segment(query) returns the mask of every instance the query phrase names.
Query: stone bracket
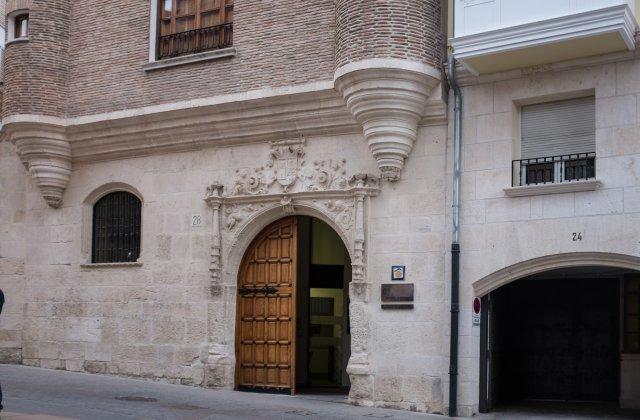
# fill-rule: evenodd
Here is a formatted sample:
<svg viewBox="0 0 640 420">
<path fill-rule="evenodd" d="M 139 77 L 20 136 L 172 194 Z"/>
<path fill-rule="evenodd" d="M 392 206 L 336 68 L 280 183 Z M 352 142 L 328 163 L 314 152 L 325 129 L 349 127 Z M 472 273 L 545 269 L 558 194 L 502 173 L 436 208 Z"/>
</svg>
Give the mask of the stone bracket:
<svg viewBox="0 0 640 420">
<path fill-rule="evenodd" d="M 405 161 L 409 156 L 417 136 L 418 124 L 426 114 L 430 94 L 435 86 L 440 82 L 440 72 L 429 66 L 404 60 L 365 60 L 360 63 L 352 63 L 335 70 L 335 87 L 342 93 L 348 108 L 362 127 L 369 148 L 378 163 L 382 179 L 393 181 L 399 180 Z"/>
<path fill-rule="evenodd" d="M 64 126 L 46 123 L 30 122 L 18 122 L 5 125 L 4 129 L 10 141 L 14 144 L 23 163 L 31 175 L 48 205 L 53 208 L 59 208 L 62 203 L 62 196 L 69 183 L 72 167 L 70 144 L 67 139 Z"/>
</svg>

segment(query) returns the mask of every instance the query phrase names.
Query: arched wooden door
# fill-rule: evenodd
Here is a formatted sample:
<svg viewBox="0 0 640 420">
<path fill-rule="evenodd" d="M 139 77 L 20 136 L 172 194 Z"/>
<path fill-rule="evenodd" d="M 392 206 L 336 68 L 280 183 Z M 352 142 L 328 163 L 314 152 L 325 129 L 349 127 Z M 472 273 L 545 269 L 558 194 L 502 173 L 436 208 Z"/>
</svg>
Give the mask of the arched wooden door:
<svg viewBox="0 0 640 420">
<path fill-rule="evenodd" d="M 297 218 L 287 217 L 276 222 L 266 228 L 254 241 L 246 252 L 239 272 L 238 293 L 236 347 L 237 351 L 236 381 L 238 389 L 261 389 L 295 392 L 295 327 L 297 255 Z"/>
</svg>

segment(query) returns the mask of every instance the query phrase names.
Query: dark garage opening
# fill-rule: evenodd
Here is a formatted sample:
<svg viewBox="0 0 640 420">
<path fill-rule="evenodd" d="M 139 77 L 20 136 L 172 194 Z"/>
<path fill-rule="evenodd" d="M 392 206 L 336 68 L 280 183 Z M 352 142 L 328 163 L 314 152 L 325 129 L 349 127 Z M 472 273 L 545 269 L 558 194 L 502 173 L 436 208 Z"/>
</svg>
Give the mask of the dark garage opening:
<svg viewBox="0 0 640 420">
<path fill-rule="evenodd" d="M 630 355 L 640 354 L 640 272 L 606 267 L 577 267 L 549 271 L 512 282 L 482 297 L 482 312 L 480 334 L 480 411 L 520 419 L 537 413 L 558 416 L 580 413 L 590 416 L 604 415 L 610 418 L 639 418 L 637 410 L 621 409 L 636 392 Z"/>
<path fill-rule="evenodd" d="M 514 282 L 492 293 L 491 307 L 493 314 L 491 321 L 493 344 L 491 378 L 494 403 L 507 403 L 535 400 L 616 402 L 619 397 L 619 381 L 620 369 L 619 352 L 620 284 L 617 278 L 549 278 L 545 279 L 527 279 Z"/>
</svg>

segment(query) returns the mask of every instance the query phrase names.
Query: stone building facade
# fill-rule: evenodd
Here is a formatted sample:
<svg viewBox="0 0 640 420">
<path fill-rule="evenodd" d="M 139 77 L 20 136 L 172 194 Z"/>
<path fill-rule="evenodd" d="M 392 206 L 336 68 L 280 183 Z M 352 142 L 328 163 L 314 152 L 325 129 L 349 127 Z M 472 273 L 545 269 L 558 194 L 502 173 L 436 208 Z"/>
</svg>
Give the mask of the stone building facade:
<svg viewBox="0 0 640 420">
<path fill-rule="evenodd" d="M 240 365 L 238 327 L 246 253 L 263 230 L 285 217 L 311 217 L 329 226 L 345 245 L 349 259 L 348 362 L 342 367 L 348 378 L 350 399 L 355 403 L 445 414 L 449 408 L 452 190 L 454 133 L 453 98 L 445 72 L 447 38 L 457 53 L 452 10 L 462 5 L 431 0 L 202 1 L 198 19 L 224 11 L 232 18 L 232 41 L 215 38 L 218 48 L 199 48 L 210 32 L 190 28 L 190 51 L 178 51 L 178 38 L 163 35 L 160 24 L 182 1 L 131 1 L 8 0 L 5 8 L 10 32 L 19 16 L 28 14 L 28 37 L 9 38 L 4 62 L 3 137 L 0 156 L 0 285 L 8 298 L 0 323 L 0 361 L 48 368 L 139 377 L 212 388 L 237 388 Z M 640 64 L 633 47 L 544 62 L 477 72 L 477 62 L 459 55 L 458 78 L 463 97 L 460 244 L 460 341 L 457 412 L 469 416 L 483 408 L 482 328 L 472 321 L 472 298 L 489 296 L 506 284 L 544 272 L 579 267 L 615 267 L 616 273 L 583 274 L 594 277 L 631 276 L 640 266 L 640 141 Z M 520 159 L 520 112 L 524 105 L 594 96 L 597 175 L 579 183 L 513 186 L 514 159 Z M 139 259 L 95 263 L 96 205 L 108 194 L 125 191 L 141 201 Z M 624 353 L 619 372 L 621 405 L 638 407 L 638 355 Z M 412 309 L 383 308 L 382 285 L 413 284 Z M 391 282 L 392 267 L 404 266 L 404 282 Z M 214 37 L 231 30 L 228 23 L 216 28 Z"/>
</svg>

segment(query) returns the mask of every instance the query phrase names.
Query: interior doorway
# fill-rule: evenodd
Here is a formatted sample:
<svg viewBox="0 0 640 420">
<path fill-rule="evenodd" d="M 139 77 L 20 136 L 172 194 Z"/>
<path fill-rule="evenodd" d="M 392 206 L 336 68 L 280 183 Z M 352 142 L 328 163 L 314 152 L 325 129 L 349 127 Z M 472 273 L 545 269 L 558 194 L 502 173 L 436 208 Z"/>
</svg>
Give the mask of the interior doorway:
<svg viewBox="0 0 640 420">
<path fill-rule="evenodd" d="M 349 308 L 348 287 L 351 277 L 351 265 L 347 250 L 341 238 L 330 226 L 318 219 L 305 216 L 292 216 L 277 221 L 266 228 L 257 236 L 246 252 L 240 268 L 238 282 L 236 342 L 236 383 L 238 389 L 260 391 L 294 393 L 301 391 L 312 392 L 348 392 L 349 380 L 346 369 L 350 354 Z"/>
<path fill-rule="evenodd" d="M 583 267 L 553 270 L 509 283 L 483 297 L 480 345 L 480 411 L 485 412 L 502 407 L 528 407 L 537 403 L 573 404 L 594 403 L 617 407 L 621 392 L 620 385 L 623 324 L 623 287 L 626 279 L 633 272 L 603 267 Z"/>
</svg>

